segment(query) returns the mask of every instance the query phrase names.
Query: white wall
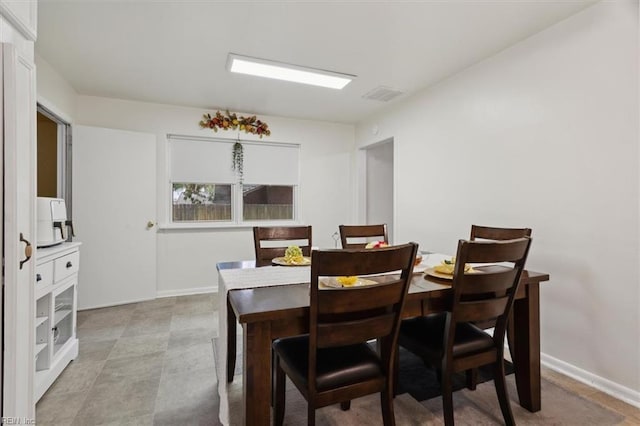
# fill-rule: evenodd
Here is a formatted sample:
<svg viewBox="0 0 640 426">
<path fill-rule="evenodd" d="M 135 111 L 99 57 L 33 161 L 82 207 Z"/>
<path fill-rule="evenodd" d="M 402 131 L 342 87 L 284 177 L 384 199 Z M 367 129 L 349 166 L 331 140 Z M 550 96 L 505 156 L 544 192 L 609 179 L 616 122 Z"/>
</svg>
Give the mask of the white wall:
<svg viewBox="0 0 640 426">
<path fill-rule="evenodd" d="M 261 116 L 262 120 L 268 123 L 273 134 L 264 140 L 301 144 L 300 158 L 301 172 L 301 221 L 313 226 L 313 244 L 322 247 L 334 247 L 332 236 L 340 224 L 348 222 L 352 214 L 351 208 L 353 193 L 352 159 L 354 148 L 354 127 L 349 125 L 289 119 L 279 117 Z M 217 286 L 216 262 L 254 258 L 253 236 L 250 228 L 232 229 L 162 230 L 157 233 L 158 295 L 168 295 L 210 289 Z M 214 134 L 212 130 L 199 128 L 198 123 L 204 112 L 213 112 L 199 109 L 84 96 L 79 96 L 77 100 L 76 124 L 145 132 L 155 134 L 158 142 L 159 196 L 158 211 L 162 210 L 169 201 L 162 198 L 162 183 L 167 179 L 161 174 L 164 169 L 163 147 L 167 133 L 236 139 L 237 133 L 221 131 Z M 255 136 L 242 133 L 241 138 L 259 140 Z"/>
<path fill-rule="evenodd" d="M 61 118 L 69 122 L 73 122 L 73 117 L 75 116 L 76 108 L 77 93 L 65 79 L 44 59 L 36 54 L 35 57 L 35 62 L 37 70 L 37 98 L 38 102 L 55 113 Z"/>
<path fill-rule="evenodd" d="M 356 142 L 359 147 L 392 136 L 396 145 L 396 243 L 417 238 L 422 248 L 452 253 L 459 238 L 468 237 L 471 224 L 532 227 L 533 243 L 527 268 L 550 273 L 551 281 L 541 286 L 542 348 L 546 360 L 567 369 L 640 405 L 639 231 L 638 68 L 638 2 L 625 0 L 598 4 L 446 80 L 415 97 L 356 126 Z M 379 134 L 373 135 L 374 126 L 379 127 Z"/>
</svg>

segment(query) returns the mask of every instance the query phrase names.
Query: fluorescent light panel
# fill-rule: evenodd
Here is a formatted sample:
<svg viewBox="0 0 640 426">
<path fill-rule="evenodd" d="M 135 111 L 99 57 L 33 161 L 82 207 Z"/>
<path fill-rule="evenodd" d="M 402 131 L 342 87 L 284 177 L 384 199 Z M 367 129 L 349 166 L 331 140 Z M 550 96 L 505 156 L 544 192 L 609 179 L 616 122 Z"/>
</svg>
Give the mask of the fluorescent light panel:
<svg viewBox="0 0 640 426">
<path fill-rule="evenodd" d="M 230 53 L 228 58 L 227 67 L 230 72 L 239 73 L 263 77 L 330 88 L 337 89 L 343 89 L 355 76 L 282 63 L 261 59 L 242 56 Z"/>
</svg>

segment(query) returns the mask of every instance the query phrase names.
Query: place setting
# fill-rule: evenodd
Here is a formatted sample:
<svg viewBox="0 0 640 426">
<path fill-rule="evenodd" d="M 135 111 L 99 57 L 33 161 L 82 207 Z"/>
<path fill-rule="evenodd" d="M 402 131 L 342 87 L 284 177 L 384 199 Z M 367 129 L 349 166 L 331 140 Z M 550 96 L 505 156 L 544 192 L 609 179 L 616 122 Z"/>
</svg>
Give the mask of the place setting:
<svg viewBox="0 0 640 426">
<path fill-rule="evenodd" d="M 284 256 L 278 257 L 272 259 L 272 264 L 280 266 L 309 266 L 311 263 L 311 257 L 303 255 L 303 251 L 298 245 L 292 245 L 287 247 L 285 251 Z"/>
</svg>

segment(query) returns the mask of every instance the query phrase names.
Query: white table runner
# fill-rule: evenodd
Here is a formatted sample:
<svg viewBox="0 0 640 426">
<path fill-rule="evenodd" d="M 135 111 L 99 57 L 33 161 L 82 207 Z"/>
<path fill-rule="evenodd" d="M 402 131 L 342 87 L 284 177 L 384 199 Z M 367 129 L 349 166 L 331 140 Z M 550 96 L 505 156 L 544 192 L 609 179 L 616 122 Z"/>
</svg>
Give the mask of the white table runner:
<svg viewBox="0 0 640 426">
<path fill-rule="evenodd" d="M 225 426 L 230 424 L 227 373 L 227 298 L 229 290 L 265 287 L 304 283 L 310 282 L 310 267 L 298 266 L 294 267 L 274 266 L 240 269 L 224 269 L 219 271 L 219 338 L 217 344 L 217 362 L 216 366 L 218 381 L 218 392 L 220 397 L 219 420 Z M 243 413 L 233 413 L 239 416 Z"/>
</svg>

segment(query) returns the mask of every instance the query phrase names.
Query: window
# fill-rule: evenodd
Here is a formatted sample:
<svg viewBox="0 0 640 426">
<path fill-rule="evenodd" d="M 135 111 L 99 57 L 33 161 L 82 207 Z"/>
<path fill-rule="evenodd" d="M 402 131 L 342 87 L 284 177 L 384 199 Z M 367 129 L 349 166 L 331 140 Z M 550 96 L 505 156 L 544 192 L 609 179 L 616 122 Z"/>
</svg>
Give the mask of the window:
<svg viewBox="0 0 640 426">
<path fill-rule="evenodd" d="M 231 199 L 232 185 L 226 184 L 206 184 L 184 183 L 173 183 L 172 192 L 172 221 L 177 222 L 210 221 L 230 221 L 232 218 L 232 208 Z"/>
<path fill-rule="evenodd" d="M 272 220 L 290 220 L 294 219 L 293 212 L 293 198 L 294 186 L 270 185 L 243 185 L 243 221 L 249 221 Z"/>
<path fill-rule="evenodd" d="M 168 135 L 168 154 L 169 176 L 171 198 L 170 221 L 175 224 L 204 223 L 234 225 L 248 225 L 254 223 L 293 221 L 297 220 L 297 199 L 299 172 L 299 145 L 275 143 L 263 141 L 242 141 L 244 154 L 244 171 L 243 184 L 239 183 L 236 174 L 231 168 L 232 148 L 234 141 L 210 138 L 202 138 Z"/>
</svg>

